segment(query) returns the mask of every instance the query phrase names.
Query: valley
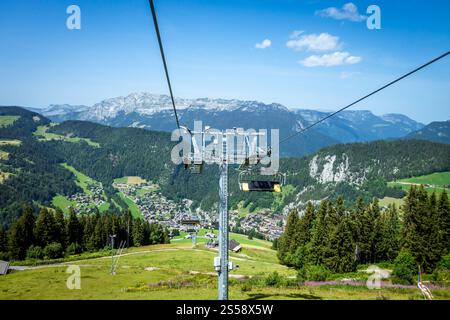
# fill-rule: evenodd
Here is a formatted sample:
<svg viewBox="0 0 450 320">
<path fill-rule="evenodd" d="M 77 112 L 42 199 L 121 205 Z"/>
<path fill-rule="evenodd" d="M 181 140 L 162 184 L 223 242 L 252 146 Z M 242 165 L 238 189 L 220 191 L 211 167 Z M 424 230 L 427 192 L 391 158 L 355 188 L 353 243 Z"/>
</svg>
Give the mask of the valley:
<svg viewBox="0 0 450 320">
<path fill-rule="evenodd" d="M 26 267 L 24 271 L 12 271 L 0 285 L 0 299 L 48 299 L 56 297 L 64 299 L 140 299 L 162 298 L 175 299 L 195 293 L 195 298 L 212 299 L 216 296 L 216 279 L 211 263 L 217 249 L 205 246 L 211 233 L 217 233 L 217 166 L 206 166 L 202 175 L 194 175 L 171 163 L 169 155 L 173 144 L 168 133 L 138 128 L 117 128 L 84 121 L 70 121 L 55 123 L 40 115 L 18 108 L 0 108 L 0 114 L 18 118 L 7 127 L 0 128 L 2 157 L 0 161 L 0 214 L 2 229 L 17 228 L 18 218 L 23 216 L 24 207 L 42 217 L 48 207 L 52 215 L 61 210 L 60 218 L 73 225 L 82 224 L 82 244 L 68 243 L 51 258 L 52 243 L 46 242 L 40 250 L 33 247 L 19 253 L 22 258 L 12 264 Z M 306 156 L 281 158 L 280 168 L 286 174 L 287 182 L 280 194 L 243 193 L 239 190 L 237 170 L 231 167 L 229 178 L 229 207 L 231 236 L 243 249 L 230 255 L 239 268 L 231 273 L 230 295 L 234 299 L 413 299 L 422 297 L 416 288 L 396 284 L 389 277 L 380 291 L 370 291 L 365 285 L 368 275 L 365 271 L 368 261 L 362 256 L 354 263 L 345 262 L 346 255 L 340 256 L 342 267 L 326 260 L 328 270 L 314 265 L 302 268 L 303 252 L 297 251 L 286 254 L 283 237 L 291 230 L 293 214 L 303 219 L 308 216 L 308 203 L 312 203 L 319 212 L 328 200 L 330 213 L 340 210 L 356 215 L 354 219 L 369 219 L 363 213 L 379 206 L 374 198 L 380 199 L 380 219 L 397 215 L 389 205 L 395 202 L 400 209 L 408 188 L 422 183 L 427 189 L 441 191 L 447 187 L 450 169 L 450 145 L 422 140 L 402 139 L 398 140 L 352 143 L 329 146 Z M 107 235 L 116 231 L 121 243 L 130 238 L 135 246 L 127 249 L 121 257 L 116 277 L 109 274 L 110 260 Z M 82 268 L 82 291 L 65 290 L 66 267 L 74 262 Z M 188 234 L 183 231 L 182 219 L 193 214 L 200 219 L 197 246 L 193 248 Z M 394 253 L 386 249 L 376 261 L 384 268 L 395 269 Z M 436 299 L 448 299 L 448 288 L 432 288 Z M 353 228 L 344 214 L 332 228 Z M 437 264 L 436 258 L 431 257 L 430 273 Z M 441 277 L 437 268 L 429 280 Z M 129 219 L 133 219 L 130 234 L 128 230 Z M 391 234 L 390 229 L 380 229 L 386 235 Z M 50 289 L 44 294 L 40 293 L 46 285 Z M 25 286 L 24 279 L 35 279 Z M 15 252 L 0 252 L 2 257 Z M 346 245 L 345 239 L 336 239 Z M 344 252 L 355 252 L 354 248 Z"/>
</svg>

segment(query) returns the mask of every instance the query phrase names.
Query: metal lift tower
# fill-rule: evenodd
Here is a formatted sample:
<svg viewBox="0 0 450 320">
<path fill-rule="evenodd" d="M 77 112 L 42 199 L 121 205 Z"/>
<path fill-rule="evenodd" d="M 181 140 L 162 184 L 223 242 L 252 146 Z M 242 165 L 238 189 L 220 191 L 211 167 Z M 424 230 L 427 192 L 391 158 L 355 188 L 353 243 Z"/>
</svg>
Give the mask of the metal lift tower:
<svg viewBox="0 0 450 320">
<path fill-rule="evenodd" d="M 218 273 L 219 278 L 218 283 L 218 300 L 228 300 L 228 282 L 229 260 L 228 256 L 229 236 L 228 223 L 229 225 L 228 212 L 228 170 L 226 141 L 226 137 L 222 141 L 222 149 L 223 159 L 219 167 L 220 176 L 219 179 L 219 242 L 220 264 L 220 269 Z"/>
<path fill-rule="evenodd" d="M 208 127 L 200 131 L 192 131 L 185 127 L 181 127 L 191 138 L 194 152 L 184 157 L 184 164 L 186 168 L 190 168 L 194 173 L 200 173 L 205 162 L 210 163 L 219 163 L 219 256 L 214 258 L 214 267 L 218 274 L 218 300 L 228 300 L 228 272 L 233 269 L 233 264 L 229 262 L 228 248 L 229 246 L 229 228 L 228 205 L 228 165 L 235 163 L 241 163 L 249 159 L 249 155 L 255 155 L 256 149 L 256 138 L 265 134 L 260 132 L 247 132 L 242 129 L 236 129 L 223 131 L 213 131 Z M 206 135 L 214 137 L 213 143 L 216 147 L 213 152 L 205 147 Z M 238 152 L 233 151 L 235 146 L 234 140 L 238 136 L 238 141 L 236 145 Z M 195 137 L 201 137 L 201 142 Z M 229 147 L 227 143 L 233 141 Z M 231 161 L 236 159 L 236 162 Z"/>
</svg>

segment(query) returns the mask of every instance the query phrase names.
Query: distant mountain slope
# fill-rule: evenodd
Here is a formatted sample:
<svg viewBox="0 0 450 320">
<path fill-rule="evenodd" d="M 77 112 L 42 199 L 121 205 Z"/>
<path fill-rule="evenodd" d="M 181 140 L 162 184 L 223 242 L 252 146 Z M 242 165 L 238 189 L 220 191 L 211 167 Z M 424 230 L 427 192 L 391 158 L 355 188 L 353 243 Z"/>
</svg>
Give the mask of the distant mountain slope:
<svg viewBox="0 0 450 320">
<path fill-rule="evenodd" d="M 450 120 L 443 122 L 433 122 L 420 130 L 419 130 L 408 135 L 406 138 L 411 139 L 416 139 L 425 140 L 443 143 L 450 144 Z"/>
<path fill-rule="evenodd" d="M 312 110 L 291 110 L 279 104 L 266 104 L 255 101 L 248 101 L 204 98 L 196 99 L 185 99 L 177 98 L 176 103 L 182 123 L 192 127 L 194 120 L 202 120 L 204 124 L 220 129 L 238 127 L 260 129 L 280 129 L 280 137 L 287 137 L 329 113 Z M 392 114 L 379 117 L 374 115 L 369 111 L 346 111 L 328 120 L 323 124 L 309 131 L 307 135 L 299 135 L 294 138 L 280 150 L 284 156 L 300 156 L 310 154 L 324 147 L 340 143 L 372 141 L 382 139 L 403 137 L 409 133 L 421 129 L 423 125 L 403 115 Z M 42 110 L 43 114 L 55 121 L 76 120 L 86 120 L 117 127 L 135 127 L 161 131 L 172 131 L 175 127 L 171 101 L 168 96 L 145 93 L 136 93 L 123 97 L 107 99 L 88 108 L 84 106 L 52 106 Z"/>
<path fill-rule="evenodd" d="M 9 224 L 17 218 L 24 203 L 33 204 L 40 204 L 50 206 L 52 197 L 58 194 L 71 195 L 79 190 L 73 181 L 73 175 L 59 165 L 65 159 L 49 144 L 39 142 L 33 135 L 38 126 L 49 124 L 50 120 L 36 113 L 17 107 L 0 107 L 0 116 L 19 116 L 20 118 L 11 125 L 5 128 L 0 128 L 0 148 L 7 156 L 0 159 L 0 227 L 4 224 Z"/>
</svg>

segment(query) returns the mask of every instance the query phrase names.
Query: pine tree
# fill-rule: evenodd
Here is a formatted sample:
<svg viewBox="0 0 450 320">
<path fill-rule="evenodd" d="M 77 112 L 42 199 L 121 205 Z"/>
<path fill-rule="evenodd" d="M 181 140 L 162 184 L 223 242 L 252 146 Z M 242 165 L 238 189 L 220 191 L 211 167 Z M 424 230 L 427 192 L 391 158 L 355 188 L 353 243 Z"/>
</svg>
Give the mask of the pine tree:
<svg viewBox="0 0 450 320">
<path fill-rule="evenodd" d="M 57 232 L 56 231 L 56 224 L 55 219 L 52 213 L 46 208 L 41 208 L 38 216 L 36 220 L 36 225 L 34 231 L 36 241 L 39 246 L 44 247 L 56 241 Z"/>
<path fill-rule="evenodd" d="M 96 217 L 92 217 L 86 217 L 82 219 L 84 220 L 83 237 L 82 245 L 87 251 L 92 251 L 96 249 L 96 245 L 94 237 L 95 237 L 96 221 Z M 70 234 L 69 237 L 71 237 Z M 70 221 L 70 216 L 69 219 Z"/>
<path fill-rule="evenodd" d="M 442 243 L 443 251 L 442 256 L 448 254 L 450 249 L 450 205 L 448 195 L 446 191 L 444 190 L 439 199 L 437 206 L 437 210 L 439 225 L 439 229 L 442 234 Z"/>
<path fill-rule="evenodd" d="M 76 214 L 72 209 L 69 214 L 69 217 L 67 221 L 66 228 L 67 240 L 68 244 L 77 244 L 82 245 L 83 243 L 83 231 L 81 223 L 78 218 Z M 94 230 L 89 230 L 89 232 L 93 231 Z M 89 229 L 91 229 L 90 227 L 89 225 Z"/>
<path fill-rule="evenodd" d="M 329 256 L 325 260 L 326 266 L 331 270 L 338 273 L 352 272 L 356 270 L 356 264 L 355 243 L 353 237 L 351 221 L 349 217 L 343 217 L 334 229 L 330 238 L 329 246 L 330 248 Z"/>
<path fill-rule="evenodd" d="M 381 213 L 379 205 L 379 200 L 375 197 L 369 207 L 369 211 L 372 228 L 371 232 L 370 241 L 370 261 L 373 263 L 377 262 L 377 246 L 378 248 L 381 241 L 382 235 L 382 228 Z"/>
<path fill-rule="evenodd" d="M 279 238 L 279 242 L 278 257 L 281 263 L 288 265 L 290 265 L 290 258 L 291 254 L 295 251 L 297 245 L 298 229 L 298 223 L 299 219 L 298 215 L 297 210 L 294 209 L 289 213 L 286 224 L 284 232 Z"/>
<path fill-rule="evenodd" d="M 30 207 L 26 207 L 23 212 L 22 216 L 12 225 L 9 231 L 8 239 L 8 243 L 10 255 L 11 259 L 22 260 L 26 257 L 26 252 L 30 246 L 34 244 L 35 240 L 33 231 L 35 226 L 35 218 L 32 210 Z"/>
<path fill-rule="evenodd" d="M 325 200 L 321 202 L 315 221 L 314 220 L 312 232 L 311 243 L 312 250 L 309 259 L 312 264 L 319 265 L 323 265 L 329 253 L 329 247 L 328 249 L 329 239 L 328 221 L 329 201 Z"/>
<path fill-rule="evenodd" d="M 355 242 L 356 249 L 355 249 L 357 257 L 358 262 L 362 263 L 361 248 L 361 244 L 364 239 L 364 213 L 367 207 L 366 203 L 364 202 L 363 198 L 359 197 L 356 202 L 352 210 L 352 231 Z"/>
<path fill-rule="evenodd" d="M 306 245 L 311 239 L 311 235 L 312 227 L 315 216 L 315 210 L 314 205 L 310 202 L 308 202 L 304 215 L 298 220 L 298 230 L 296 238 L 299 242 L 298 245 Z"/>
<path fill-rule="evenodd" d="M 397 256 L 399 252 L 400 248 L 401 227 L 398 212 L 395 205 L 390 205 L 387 210 L 382 213 L 379 220 L 381 235 L 381 240 L 377 243 L 376 250 L 376 261 L 393 261 Z"/>
<path fill-rule="evenodd" d="M 375 223 L 373 219 L 374 215 L 372 213 L 372 205 L 368 206 L 358 207 L 357 210 L 356 220 L 357 218 L 356 228 L 358 228 L 356 234 L 356 250 L 359 262 L 363 264 L 372 262 L 372 253 L 373 235 L 374 225 Z"/>
<path fill-rule="evenodd" d="M 95 249 L 103 249 L 106 245 L 108 243 L 107 234 L 105 234 L 104 229 L 105 226 L 104 223 L 99 215 L 100 214 L 96 214 L 94 221 L 95 221 L 95 226 L 93 236 L 91 241 Z"/>
<path fill-rule="evenodd" d="M 403 247 L 409 251 L 413 257 L 415 261 L 427 271 L 432 271 L 438 259 L 434 248 L 435 240 L 432 239 L 435 237 L 435 221 L 436 217 L 435 210 L 431 207 L 431 203 L 435 203 L 435 200 L 430 200 L 426 191 L 422 185 L 418 188 L 412 187 L 406 198 L 404 208 L 404 236 L 403 234 L 404 243 Z"/>
<path fill-rule="evenodd" d="M 143 223 L 141 219 L 136 219 L 134 223 L 133 224 L 133 228 L 132 232 L 133 238 L 133 242 L 135 246 L 141 246 L 144 242 L 145 235 L 144 232 L 144 227 Z"/>
<path fill-rule="evenodd" d="M 55 222 L 55 238 L 54 240 L 62 245 L 63 249 L 65 249 L 67 245 L 67 241 L 66 224 L 62 210 L 58 208 L 58 209 L 55 210 L 54 218 Z"/>
</svg>

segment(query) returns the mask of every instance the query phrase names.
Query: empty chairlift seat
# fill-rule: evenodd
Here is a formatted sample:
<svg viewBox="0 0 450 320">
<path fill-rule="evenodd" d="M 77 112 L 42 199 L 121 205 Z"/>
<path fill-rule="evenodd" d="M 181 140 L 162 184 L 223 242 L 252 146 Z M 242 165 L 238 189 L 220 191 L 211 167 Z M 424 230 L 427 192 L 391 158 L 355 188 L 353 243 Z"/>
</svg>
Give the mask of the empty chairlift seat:
<svg viewBox="0 0 450 320">
<path fill-rule="evenodd" d="M 271 192 L 280 193 L 284 184 L 284 175 L 278 173 L 274 175 L 266 176 L 259 176 L 249 172 L 240 172 L 239 179 L 239 186 L 242 191 L 247 192 Z"/>
</svg>

